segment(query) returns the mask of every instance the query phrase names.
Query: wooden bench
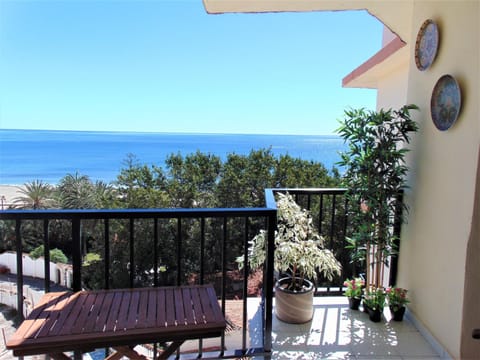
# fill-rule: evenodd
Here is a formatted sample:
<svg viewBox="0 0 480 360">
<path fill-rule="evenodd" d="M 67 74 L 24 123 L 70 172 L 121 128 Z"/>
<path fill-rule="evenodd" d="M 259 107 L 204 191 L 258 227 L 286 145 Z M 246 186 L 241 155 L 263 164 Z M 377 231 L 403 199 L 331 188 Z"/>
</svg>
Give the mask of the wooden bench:
<svg viewBox="0 0 480 360">
<path fill-rule="evenodd" d="M 71 351 L 91 351 L 98 348 L 113 348 L 116 352 L 108 357 L 109 360 L 120 359 L 123 355 L 132 358 L 145 358 L 132 350 L 136 345 L 157 342 L 170 342 L 158 358 L 165 359 L 175 351 L 186 340 L 221 336 L 226 326 L 225 319 L 219 306 L 215 292 L 211 285 L 199 286 L 189 286 L 92 291 L 47 293 L 20 326 L 13 336 L 7 342 L 7 348 L 12 350 L 15 356 L 46 354 L 55 359 L 68 359 L 64 352 Z"/>
</svg>

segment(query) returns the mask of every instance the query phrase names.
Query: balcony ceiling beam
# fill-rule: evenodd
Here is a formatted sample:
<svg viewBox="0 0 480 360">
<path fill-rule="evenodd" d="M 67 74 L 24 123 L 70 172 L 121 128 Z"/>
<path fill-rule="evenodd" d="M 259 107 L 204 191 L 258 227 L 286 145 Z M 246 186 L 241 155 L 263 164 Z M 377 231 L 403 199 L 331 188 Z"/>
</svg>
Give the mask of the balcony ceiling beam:
<svg viewBox="0 0 480 360">
<path fill-rule="evenodd" d="M 206 11 L 211 14 L 232 13 L 254 13 L 277 12 L 300 12 L 325 11 L 365 10 L 378 19 L 404 41 L 410 39 L 411 33 L 411 20 L 413 12 L 413 0 L 337 0 L 203 0 Z"/>
</svg>

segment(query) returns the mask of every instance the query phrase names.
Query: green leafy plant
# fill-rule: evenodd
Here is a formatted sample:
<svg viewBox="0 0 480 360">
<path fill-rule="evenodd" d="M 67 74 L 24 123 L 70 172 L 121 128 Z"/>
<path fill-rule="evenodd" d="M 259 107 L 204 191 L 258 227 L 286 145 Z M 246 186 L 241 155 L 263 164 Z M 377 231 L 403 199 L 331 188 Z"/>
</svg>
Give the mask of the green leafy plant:
<svg viewBox="0 0 480 360">
<path fill-rule="evenodd" d="M 50 261 L 54 263 L 68 263 L 68 259 L 64 253 L 59 249 L 55 248 L 55 249 L 50 250 Z M 40 245 L 29 253 L 29 255 L 32 259 L 36 259 L 44 255 L 44 246 Z"/>
<path fill-rule="evenodd" d="M 365 281 L 361 278 L 354 278 L 350 280 L 349 279 L 345 280 L 344 284 L 342 285 L 346 287 L 346 289 L 344 294 L 346 297 L 355 298 L 361 298 L 362 294 L 362 291 L 365 284 Z"/>
<path fill-rule="evenodd" d="M 397 199 L 399 194 L 406 187 L 405 178 L 408 171 L 405 161 L 405 155 L 409 150 L 403 146 L 410 141 L 410 134 L 417 131 L 418 125 L 410 118 L 410 110 L 417 110 L 416 105 L 407 105 L 398 110 L 367 111 L 363 109 L 345 111 L 345 117 L 337 132 L 348 144 L 348 150 L 341 154 L 341 160 L 338 164 L 346 168 L 343 180 L 350 206 L 348 215 L 353 227 L 351 236 L 348 240 L 348 247 L 352 252 L 352 261 L 365 261 L 367 283 L 379 287 L 383 282 L 383 266 L 388 263 L 389 256 L 396 252 L 398 238 L 392 230 L 400 207 L 407 210 L 403 204 L 399 205 Z"/>
<path fill-rule="evenodd" d="M 384 308 L 386 299 L 386 293 L 384 289 L 382 288 L 369 287 L 365 289 L 364 293 L 364 297 L 363 301 L 365 306 L 366 306 L 372 310 L 378 310 L 382 312 Z"/>
<path fill-rule="evenodd" d="M 100 255 L 96 253 L 87 253 L 84 257 L 83 262 L 83 266 L 89 266 L 94 263 L 102 260 Z"/>
<path fill-rule="evenodd" d="M 388 303 L 391 308 L 395 311 L 396 311 L 403 307 L 410 302 L 408 298 L 407 297 L 408 290 L 403 288 L 397 287 L 388 287 L 386 290 L 386 294 Z"/>
<path fill-rule="evenodd" d="M 317 279 L 317 271 L 330 280 L 337 274 L 341 273 L 341 266 L 331 251 L 324 248 L 324 241 L 315 228 L 309 213 L 295 202 L 290 194 L 279 193 L 277 199 L 277 230 L 275 234 L 275 254 L 274 263 L 275 269 L 281 273 L 289 274 L 290 278 L 288 289 L 294 291 L 302 291 L 304 279 Z M 267 234 L 266 230 L 261 230 L 249 243 L 249 264 L 253 270 L 264 265 L 266 258 L 266 250 Z M 239 268 L 243 268 L 243 257 L 238 257 Z"/>
</svg>

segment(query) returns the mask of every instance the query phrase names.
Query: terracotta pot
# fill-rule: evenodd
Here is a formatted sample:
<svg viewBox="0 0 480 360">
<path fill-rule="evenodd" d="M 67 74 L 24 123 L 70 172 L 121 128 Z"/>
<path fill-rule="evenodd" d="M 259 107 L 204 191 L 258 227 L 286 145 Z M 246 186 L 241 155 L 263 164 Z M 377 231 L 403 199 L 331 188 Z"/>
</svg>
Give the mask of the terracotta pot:
<svg viewBox="0 0 480 360">
<path fill-rule="evenodd" d="M 349 308 L 353 310 L 358 310 L 361 302 L 361 298 L 354 298 L 350 297 L 348 298 L 349 304 Z"/>
<path fill-rule="evenodd" d="M 313 316 L 313 303 L 314 287 L 312 282 L 304 279 L 304 284 L 303 282 L 304 290 L 302 291 L 293 291 L 286 289 L 287 285 L 291 280 L 291 278 L 283 278 L 278 280 L 275 287 L 275 313 L 278 319 L 288 323 L 293 323 L 297 324 L 301 323 L 305 323 L 311 320 Z"/>
<path fill-rule="evenodd" d="M 392 319 L 395 321 L 402 321 L 405 313 L 406 308 L 402 306 L 403 307 L 399 308 L 395 311 L 392 306 L 390 306 L 390 310 L 392 315 Z"/>
</svg>

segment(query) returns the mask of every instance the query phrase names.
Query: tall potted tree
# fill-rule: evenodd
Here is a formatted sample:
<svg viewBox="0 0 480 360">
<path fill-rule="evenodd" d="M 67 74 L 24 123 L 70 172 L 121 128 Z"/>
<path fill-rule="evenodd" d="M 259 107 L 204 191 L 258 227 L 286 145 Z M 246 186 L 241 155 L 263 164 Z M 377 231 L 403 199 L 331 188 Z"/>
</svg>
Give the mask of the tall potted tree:
<svg viewBox="0 0 480 360">
<path fill-rule="evenodd" d="M 275 269 L 281 275 L 275 286 L 275 313 L 280 320 L 291 323 L 302 323 L 310 321 L 313 315 L 313 299 L 314 287 L 311 280 L 316 279 L 318 272 L 327 278 L 331 280 L 335 274 L 340 275 L 341 266 L 331 251 L 324 248 L 323 239 L 318 233 L 307 210 L 303 209 L 295 202 L 290 194 L 278 193 L 277 198 L 277 230 L 275 234 L 275 252 L 274 263 Z M 249 252 L 249 264 L 253 270 L 264 265 L 266 257 L 266 246 L 267 234 L 266 230 L 262 230 L 250 241 Z M 243 267 L 243 257 L 239 257 L 237 261 L 240 267 Z"/>
<path fill-rule="evenodd" d="M 350 205 L 349 218 L 353 226 L 353 235 L 349 239 L 350 247 L 353 251 L 353 260 L 364 260 L 366 264 L 366 276 L 367 286 L 381 287 L 383 283 L 384 266 L 396 249 L 397 238 L 392 230 L 398 205 L 396 200 L 399 194 L 405 187 L 405 177 L 408 171 L 405 161 L 405 156 L 408 150 L 404 145 L 409 143 L 411 133 L 416 132 L 418 127 L 410 115 L 410 110 L 419 110 L 416 105 L 406 105 L 397 110 L 366 111 L 362 109 L 345 111 L 345 117 L 337 132 L 345 141 L 348 145 L 348 150 L 341 154 L 339 165 L 346 168 L 343 179 Z"/>
</svg>

